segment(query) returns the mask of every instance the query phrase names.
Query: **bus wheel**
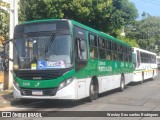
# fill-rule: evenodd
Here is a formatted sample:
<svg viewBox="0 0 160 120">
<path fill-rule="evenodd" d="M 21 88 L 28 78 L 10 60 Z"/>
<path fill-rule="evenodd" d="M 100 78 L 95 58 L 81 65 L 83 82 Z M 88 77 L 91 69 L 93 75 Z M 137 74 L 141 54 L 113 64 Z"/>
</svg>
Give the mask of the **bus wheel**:
<svg viewBox="0 0 160 120">
<path fill-rule="evenodd" d="M 91 80 L 89 92 L 89 102 L 93 102 L 92 101 L 97 99 L 98 97 L 98 85 L 96 81 L 97 80 Z"/>
<path fill-rule="evenodd" d="M 142 73 L 142 81 L 141 79 L 140 83 L 141 85 L 144 81 L 144 73 Z"/>
<path fill-rule="evenodd" d="M 122 92 L 124 90 L 125 86 L 125 79 L 124 75 L 121 75 L 120 88 L 120 92 Z"/>
<path fill-rule="evenodd" d="M 154 71 L 153 71 L 151 80 L 153 81 L 154 79 Z"/>
</svg>

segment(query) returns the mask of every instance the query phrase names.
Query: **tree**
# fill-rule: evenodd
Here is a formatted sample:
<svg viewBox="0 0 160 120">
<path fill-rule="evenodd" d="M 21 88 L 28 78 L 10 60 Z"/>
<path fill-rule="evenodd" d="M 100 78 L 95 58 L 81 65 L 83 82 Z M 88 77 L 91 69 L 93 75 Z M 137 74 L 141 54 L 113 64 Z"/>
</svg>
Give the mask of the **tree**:
<svg viewBox="0 0 160 120">
<path fill-rule="evenodd" d="M 118 34 L 117 38 L 122 41 L 127 43 L 133 47 L 135 47 L 139 48 L 139 46 L 136 41 L 135 39 L 131 38 L 130 38 L 127 36 L 122 36 L 121 34 L 121 30 L 116 30 L 117 35 Z"/>
<path fill-rule="evenodd" d="M 39 19 L 58 18 L 62 18 L 73 19 L 96 29 L 114 35 L 116 38 L 116 34 L 114 34 L 115 29 L 119 29 L 123 26 L 129 24 L 133 21 L 134 21 L 138 14 L 136 9 L 133 3 L 132 3 L 127 0 L 35 0 L 37 1 L 29 0 L 21 0 L 20 3 L 20 19 L 21 21 L 25 21 Z"/>
<path fill-rule="evenodd" d="M 9 15 L 7 11 L 1 8 L 0 9 L 0 37 L 2 41 L 2 37 L 5 41 L 6 40 L 9 38 Z M 5 4 L 2 0 L 0 0 L 0 6 L 8 8 L 9 6 L 6 2 Z"/>
<path fill-rule="evenodd" d="M 130 2 L 127 0 L 113 0 L 113 7 L 111 12 L 110 15 L 109 19 L 106 20 L 107 24 L 107 26 L 108 26 L 106 31 L 110 31 L 109 33 L 114 36 L 117 37 L 118 37 L 119 33 L 114 32 L 118 29 L 121 29 L 123 25 L 124 26 L 126 27 L 128 25 L 132 24 L 135 20 L 137 18 L 138 14 L 137 10 L 135 6 L 132 2 Z"/>
<path fill-rule="evenodd" d="M 160 52 L 160 33 L 159 35 L 160 31 L 160 17 L 155 17 L 148 15 L 146 15 L 148 16 L 143 19 L 136 22 L 131 26 L 129 28 L 127 31 L 127 36 L 131 38 L 136 39 L 137 42 L 142 49 L 145 49 L 153 52 L 157 52 L 156 47 Z"/>
</svg>

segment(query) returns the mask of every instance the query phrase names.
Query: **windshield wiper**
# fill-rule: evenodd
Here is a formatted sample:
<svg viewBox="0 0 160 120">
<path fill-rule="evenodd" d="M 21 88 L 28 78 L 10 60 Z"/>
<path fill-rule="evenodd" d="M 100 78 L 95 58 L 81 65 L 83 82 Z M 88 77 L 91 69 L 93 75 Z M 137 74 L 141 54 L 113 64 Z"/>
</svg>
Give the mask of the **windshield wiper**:
<svg viewBox="0 0 160 120">
<path fill-rule="evenodd" d="M 46 43 L 45 48 L 45 52 L 46 54 L 49 50 L 55 38 L 56 34 L 56 32 L 55 32 L 53 33 L 52 33 L 51 37 L 50 37 L 48 42 Z"/>
</svg>

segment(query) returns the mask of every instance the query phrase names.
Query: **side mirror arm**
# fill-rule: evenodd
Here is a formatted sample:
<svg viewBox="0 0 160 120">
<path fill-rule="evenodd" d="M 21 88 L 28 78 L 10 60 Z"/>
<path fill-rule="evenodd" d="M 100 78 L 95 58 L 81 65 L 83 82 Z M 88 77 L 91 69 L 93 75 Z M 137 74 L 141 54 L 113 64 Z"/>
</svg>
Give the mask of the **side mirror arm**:
<svg viewBox="0 0 160 120">
<path fill-rule="evenodd" d="M 3 44 L 3 56 L 2 54 L 3 59 L 8 59 L 8 60 L 13 62 L 13 59 L 9 58 L 9 57 L 6 53 L 5 47 L 8 43 L 9 45 L 9 42 L 13 42 L 13 39 L 12 39 L 5 41 Z"/>
<path fill-rule="evenodd" d="M 13 42 L 13 39 L 11 39 L 6 41 L 3 43 L 3 47 L 4 46 L 10 42 Z"/>
</svg>

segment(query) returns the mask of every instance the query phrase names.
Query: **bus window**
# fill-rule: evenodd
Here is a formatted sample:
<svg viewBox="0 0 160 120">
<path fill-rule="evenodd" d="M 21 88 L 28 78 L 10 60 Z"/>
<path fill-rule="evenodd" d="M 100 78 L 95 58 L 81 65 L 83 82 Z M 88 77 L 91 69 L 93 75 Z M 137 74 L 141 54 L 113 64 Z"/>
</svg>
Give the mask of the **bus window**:
<svg viewBox="0 0 160 120">
<path fill-rule="evenodd" d="M 129 60 L 129 62 L 132 62 L 132 49 L 130 48 L 128 48 Z"/>
<path fill-rule="evenodd" d="M 136 53 L 137 51 L 137 67 L 141 66 L 140 65 L 140 61 L 141 63 L 140 59 L 141 55 L 139 51 L 137 49 Z"/>
<path fill-rule="evenodd" d="M 114 60 L 118 60 L 117 45 L 118 44 L 113 42 L 112 45 L 112 52 L 113 50 L 112 56 L 113 61 Z"/>
<path fill-rule="evenodd" d="M 108 60 L 112 60 L 112 50 L 111 52 L 112 45 L 110 40 L 105 40 L 105 44 L 106 52 L 106 59 Z"/>
<path fill-rule="evenodd" d="M 127 62 L 128 62 L 128 54 L 124 54 L 124 61 Z"/>
<path fill-rule="evenodd" d="M 113 60 L 118 60 L 118 57 L 117 52 L 113 52 L 112 55 Z"/>
<path fill-rule="evenodd" d="M 112 56 L 111 58 L 112 55 L 112 52 L 110 50 L 106 50 L 106 59 L 108 60 L 112 60 Z"/>
<path fill-rule="evenodd" d="M 136 58 L 136 54 L 134 53 L 132 53 L 132 59 L 135 69 L 137 65 Z"/>
<path fill-rule="evenodd" d="M 112 45 L 111 41 L 107 40 L 106 41 L 106 49 L 111 50 L 112 49 Z"/>
<path fill-rule="evenodd" d="M 90 53 L 90 58 L 93 59 L 98 58 L 97 44 L 97 40 L 95 35 L 91 34 L 89 34 L 89 39 Z"/>
<path fill-rule="evenodd" d="M 79 60 L 87 60 L 87 54 L 86 45 L 85 41 L 79 38 L 76 38 L 76 45 L 77 49 L 76 47 L 77 51 L 77 56 Z"/>
<path fill-rule="evenodd" d="M 105 55 L 106 54 L 105 51 L 105 43 L 103 38 L 99 37 L 98 44 L 99 58 L 101 59 L 105 59 L 106 58 Z"/>
</svg>

